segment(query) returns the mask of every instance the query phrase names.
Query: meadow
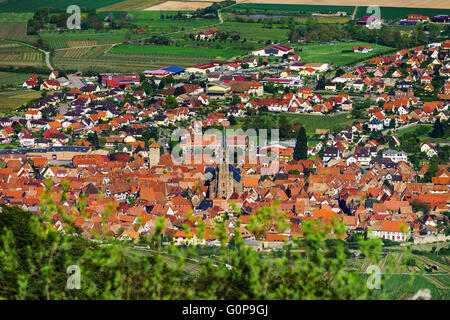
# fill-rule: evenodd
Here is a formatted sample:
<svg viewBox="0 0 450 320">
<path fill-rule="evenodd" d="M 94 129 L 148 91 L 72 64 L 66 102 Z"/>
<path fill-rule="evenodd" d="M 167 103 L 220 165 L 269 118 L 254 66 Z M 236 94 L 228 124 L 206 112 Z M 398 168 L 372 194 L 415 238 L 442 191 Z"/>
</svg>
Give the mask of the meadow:
<svg viewBox="0 0 450 320">
<path fill-rule="evenodd" d="M 4 72 L 0 72 L 0 85 L 20 85 L 24 82 L 29 79 L 32 74 L 30 73 L 24 73 Z M 46 77 L 48 75 L 39 75 L 42 77 Z"/>
<path fill-rule="evenodd" d="M 362 42 L 339 42 L 335 43 L 312 45 L 293 45 L 296 49 L 300 49 L 303 51 L 298 52 L 301 58 L 302 62 L 334 63 L 334 65 L 344 65 L 363 58 L 369 58 L 374 55 L 383 52 L 391 50 L 392 48 L 385 46 Z M 371 46 L 374 50 L 371 52 L 367 53 L 341 52 L 344 50 L 352 50 L 354 46 Z"/>
<path fill-rule="evenodd" d="M 39 91 L 31 90 L 9 90 L 5 91 L 0 91 L 0 113 L 5 113 L 10 111 L 33 99 L 39 98 L 41 95 Z"/>
</svg>

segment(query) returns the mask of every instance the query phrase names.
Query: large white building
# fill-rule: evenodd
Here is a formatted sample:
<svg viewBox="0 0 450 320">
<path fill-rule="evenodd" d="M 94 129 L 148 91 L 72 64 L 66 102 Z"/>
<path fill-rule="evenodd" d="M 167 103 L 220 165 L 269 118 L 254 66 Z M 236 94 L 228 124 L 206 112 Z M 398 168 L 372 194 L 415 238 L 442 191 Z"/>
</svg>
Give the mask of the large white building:
<svg viewBox="0 0 450 320">
<path fill-rule="evenodd" d="M 407 153 L 403 152 L 405 151 L 385 150 L 387 151 L 383 151 L 382 156 L 384 158 L 388 158 L 395 163 L 402 162 L 400 161 L 407 162 Z"/>
<path fill-rule="evenodd" d="M 279 44 L 278 44 L 271 46 L 255 51 L 252 52 L 252 55 L 257 56 L 271 56 L 282 57 L 284 54 L 293 53 L 294 49 L 290 47 Z"/>
</svg>

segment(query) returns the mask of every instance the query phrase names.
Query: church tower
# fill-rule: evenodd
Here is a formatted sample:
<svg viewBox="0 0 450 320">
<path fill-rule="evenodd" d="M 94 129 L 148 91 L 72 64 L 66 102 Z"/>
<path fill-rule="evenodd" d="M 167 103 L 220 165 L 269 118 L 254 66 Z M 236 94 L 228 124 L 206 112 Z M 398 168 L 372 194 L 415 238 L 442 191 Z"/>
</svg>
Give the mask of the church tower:
<svg viewBox="0 0 450 320">
<path fill-rule="evenodd" d="M 155 141 L 149 148 L 149 162 L 150 168 L 159 164 L 160 158 L 160 147 Z"/>
</svg>

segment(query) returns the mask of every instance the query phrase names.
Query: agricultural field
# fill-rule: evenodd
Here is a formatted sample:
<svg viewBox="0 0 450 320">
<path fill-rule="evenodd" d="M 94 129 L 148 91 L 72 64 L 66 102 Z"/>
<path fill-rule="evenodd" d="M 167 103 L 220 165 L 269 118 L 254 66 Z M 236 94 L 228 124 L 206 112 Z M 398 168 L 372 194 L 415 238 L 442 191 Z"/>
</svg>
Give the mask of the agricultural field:
<svg viewBox="0 0 450 320">
<path fill-rule="evenodd" d="M 16 108 L 29 101 L 33 99 L 39 98 L 41 95 L 39 91 L 31 90 L 9 90 L 7 91 L 0 91 L 0 114 L 4 113 Z"/>
<path fill-rule="evenodd" d="M 56 8 L 65 9 L 71 5 L 76 4 L 82 8 L 86 8 L 95 9 L 108 6 L 117 3 L 124 1 L 122 0 L 98 0 L 94 1 L 90 0 L 79 0 L 75 1 L 71 0 L 43 0 L 39 1 L 31 0 L 10 0 L 12 1 L 4 2 L 0 3 L 0 12 L 35 12 L 38 8 L 45 7 L 52 7 Z"/>
<path fill-rule="evenodd" d="M 344 65 L 363 58 L 369 58 L 375 54 L 391 50 L 392 48 L 380 45 L 375 45 L 370 43 L 360 42 L 343 42 L 341 43 L 334 43 L 319 45 L 294 45 L 295 48 L 303 50 L 297 53 L 300 55 L 302 62 L 334 63 L 336 65 Z M 355 46 L 371 46 L 374 50 L 366 54 L 362 53 L 346 52 L 342 53 L 343 50 L 351 50 Z"/>
<path fill-rule="evenodd" d="M 200 47 L 172 46 L 144 45 L 119 45 L 114 47 L 108 52 L 112 54 L 129 54 L 152 55 L 182 56 L 187 58 L 192 57 L 208 57 L 212 59 L 229 59 L 232 57 L 248 53 L 244 50 L 232 49 L 220 49 Z"/>
<path fill-rule="evenodd" d="M 24 46 L 16 46 L 14 47 L 0 47 L 0 66 L 26 66 L 41 67 L 45 65 L 44 61 L 44 57 L 42 53 L 37 50 Z"/>
<path fill-rule="evenodd" d="M 95 52 L 92 49 L 81 59 L 62 57 L 55 57 L 54 62 L 57 68 L 62 69 L 77 69 L 83 71 L 112 72 L 141 72 L 144 70 L 152 69 L 171 65 L 175 65 L 185 67 L 195 64 L 211 62 L 211 58 L 205 57 L 188 57 L 164 55 L 160 56 L 156 55 L 142 55 L 120 54 L 109 54 L 109 53 L 95 57 L 93 57 Z"/>
<path fill-rule="evenodd" d="M 206 19 L 196 18 L 197 19 L 174 20 L 169 18 L 177 13 L 173 11 L 133 11 L 129 10 L 128 12 L 131 16 L 131 22 L 142 28 L 147 29 L 150 34 L 155 34 L 176 32 L 196 28 L 210 27 L 221 22 L 217 19 Z M 109 12 L 99 12 L 99 17 L 104 18 L 111 13 L 115 19 L 119 19 L 122 12 L 118 11 L 113 11 Z"/>
<path fill-rule="evenodd" d="M 352 14 L 354 10 L 355 6 L 318 5 L 298 4 L 290 4 L 278 3 L 259 3 L 259 0 L 258 3 L 253 3 L 249 2 L 236 4 L 237 5 L 224 9 L 225 12 L 228 11 L 244 13 L 248 14 L 257 13 L 284 14 L 297 15 L 317 13 L 330 14 L 335 14 L 339 12 L 345 12 L 347 16 Z"/>
<path fill-rule="evenodd" d="M 432 9 L 431 7 L 427 8 L 423 8 L 417 7 L 419 8 L 409 7 L 380 7 L 381 18 L 388 20 L 407 18 L 408 14 L 420 14 L 425 15 L 430 17 L 441 14 L 450 15 L 450 8 L 446 9 Z M 367 6 L 362 6 L 357 8 L 356 19 L 360 18 L 366 15 L 372 15 L 367 13 Z M 442 2 L 442 7 L 445 7 Z"/>
<path fill-rule="evenodd" d="M 0 23 L 7 22 L 21 22 L 26 23 L 29 19 L 33 17 L 33 13 L 29 12 L 24 12 L 16 13 L 10 12 L 6 13 L 4 12 L 0 12 Z"/>
<path fill-rule="evenodd" d="M 376 6 L 385 7 L 389 6 L 394 7 L 425 8 L 443 8 L 450 9 L 450 2 L 446 1 L 422 0 L 412 0 L 408 1 L 392 0 L 358 0 L 357 3 L 360 6 Z M 284 4 L 297 5 L 301 4 L 306 5 L 327 6 L 331 5 L 338 6 L 354 6 L 356 1 L 354 0 L 237 0 L 237 3 L 242 3 L 275 4 Z"/>
<path fill-rule="evenodd" d="M 26 42 L 34 42 L 37 40 L 37 36 L 31 36 L 26 34 L 26 23 L 22 22 L 0 22 L 0 39 L 5 39 L 21 41 Z"/>
<path fill-rule="evenodd" d="M 162 3 L 154 5 L 153 5 L 143 10 L 146 11 L 191 11 L 205 8 L 211 5 L 213 2 L 190 1 L 167 1 Z"/>
<path fill-rule="evenodd" d="M 32 74 L 30 73 L 24 73 L 4 72 L 0 72 L 0 85 L 20 85 L 24 82 L 29 79 Z M 45 75 L 41 75 L 42 78 Z"/>
<path fill-rule="evenodd" d="M 113 30 L 115 31 L 105 32 L 81 31 L 70 31 L 61 33 L 55 32 L 44 32 L 40 33 L 40 37 L 44 40 L 49 42 L 50 47 L 55 50 L 78 46 L 90 46 L 96 44 L 108 44 L 119 43 L 127 40 L 128 39 L 134 39 L 139 37 L 131 31 L 125 30 Z"/>
<path fill-rule="evenodd" d="M 98 12 L 103 11 L 121 11 L 136 10 L 140 10 L 145 9 L 149 7 L 154 4 L 161 2 L 160 0 L 126 0 L 111 5 L 100 8 L 97 10 Z"/>
</svg>

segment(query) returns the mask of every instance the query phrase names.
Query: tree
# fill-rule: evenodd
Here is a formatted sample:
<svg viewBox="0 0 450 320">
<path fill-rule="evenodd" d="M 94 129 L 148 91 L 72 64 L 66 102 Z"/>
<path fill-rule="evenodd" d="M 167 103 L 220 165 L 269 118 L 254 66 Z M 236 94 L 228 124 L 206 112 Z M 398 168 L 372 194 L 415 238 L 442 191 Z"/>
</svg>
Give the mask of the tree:
<svg viewBox="0 0 450 320">
<path fill-rule="evenodd" d="M 91 145 L 95 147 L 97 150 L 100 147 L 98 135 L 95 131 L 94 133 L 89 133 L 87 137 L 87 141 L 91 143 Z"/>
<path fill-rule="evenodd" d="M 299 130 L 297 136 L 296 142 L 294 150 L 294 154 L 293 156 L 295 160 L 307 159 L 307 140 L 306 131 L 304 127 L 302 125 Z"/>
<path fill-rule="evenodd" d="M 165 102 L 167 107 L 170 108 L 177 107 L 178 105 L 178 103 L 175 97 L 171 95 L 170 95 L 166 98 Z"/>
<path fill-rule="evenodd" d="M 434 138 L 441 138 L 444 136 L 445 132 L 443 125 L 440 121 L 440 119 L 437 119 L 433 126 L 433 130 L 430 132 L 430 136 Z"/>
<path fill-rule="evenodd" d="M 52 196 L 52 184 L 46 181 L 47 189 L 42 195 L 39 218 L 17 207 L 11 207 L 1 204 L 0 217 L 1 234 L 0 241 L 0 297 L 7 299 L 211 299 L 364 299 L 383 298 L 384 290 L 370 290 L 366 285 L 367 277 L 359 272 L 345 272 L 348 251 L 340 238 L 346 234 L 345 225 L 335 218 L 326 224 L 314 220 L 302 221 L 302 239 L 295 237 L 278 251 L 276 257 L 265 258 L 260 253 L 245 244 L 240 232 L 239 220 L 232 236 L 232 247 L 225 219 L 214 219 L 209 235 L 215 237 L 219 243 L 213 254 L 200 257 L 199 251 L 208 249 L 202 246 L 181 247 L 162 243 L 165 226 L 165 217 L 157 217 L 151 235 L 142 235 L 139 244 L 152 248 L 147 252 L 138 252 L 126 241 L 116 241 L 108 236 L 109 230 L 100 230 L 94 237 L 99 241 L 92 241 L 81 236 L 83 230 L 74 224 L 74 216 L 86 216 L 86 206 L 81 205 L 74 209 L 79 214 L 70 216 L 62 207 L 70 184 L 64 181 L 61 202 L 55 203 Z M 265 239 L 269 228 L 275 225 L 278 230 L 284 231 L 290 224 L 276 202 L 274 206 L 260 208 L 251 217 L 247 229 L 260 239 Z M 369 264 L 378 264 L 381 258 L 381 241 L 377 239 L 358 239 L 359 248 Z M 82 279 L 79 290 L 65 290 L 68 278 L 67 267 L 73 265 L 82 266 Z M 206 227 L 200 218 L 194 231 L 184 224 L 183 229 L 189 239 L 195 234 L 199 239 L 204 239 Z M 186 271 L 185 264 L 195 260 L 199 261 L 199 271 L 194 274 Z M 56 213 L 62 220 L 65 234 L 56 230 L 53 219 Z M 387 261 L 382 271 L 391 272 L 394 262 Z M 102 214 L 102 222 L 107 220 L 115 212 L 107 211 Z M 137 219 L 136 228 L 140 226 L 143 220 Z M 117 235 L 122 235 L 125 229 L 118 229 Z M 188 219 L 195 221 L 191 214 Z"/>
</svg>

